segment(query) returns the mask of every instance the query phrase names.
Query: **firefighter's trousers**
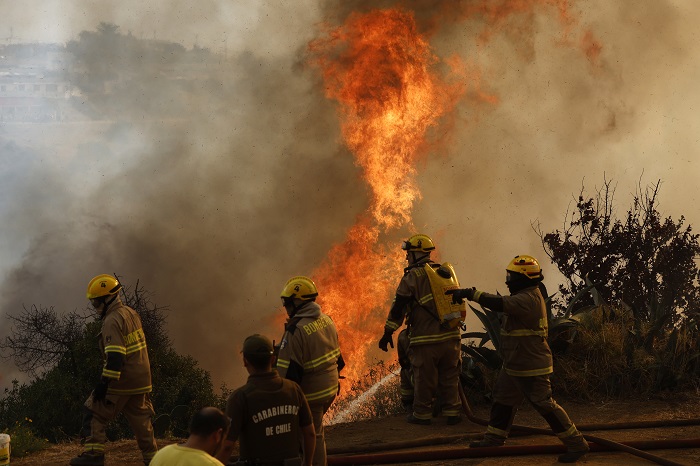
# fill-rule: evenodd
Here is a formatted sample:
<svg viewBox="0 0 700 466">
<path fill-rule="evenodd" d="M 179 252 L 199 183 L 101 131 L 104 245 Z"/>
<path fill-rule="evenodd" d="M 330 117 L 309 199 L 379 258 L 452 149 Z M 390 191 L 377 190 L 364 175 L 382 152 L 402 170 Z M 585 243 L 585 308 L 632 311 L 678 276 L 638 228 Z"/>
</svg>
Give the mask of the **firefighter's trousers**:
<svg viewBox="0 0 700 466">
<path fill-rule="evenodd" d="M 327 466 L 327 461 L 325 439 L 323 421 L 324 414 L 327 412 L 335 398 L 334 395 L 331 399 L 325 400 L 309 402 L 309 406 L 312 416 L 316 437 L 316 442 L 313 460 L 313 466 Z"/>
<path fill-rule="evenodd" d="M 587 450 L 587 445 L 582 435 L 577 429 L 563 408 L 553 399 L 549 375 L 522 377 L 509 376 L 502 368 L 499 374 L 493 391 L 494 403 L 491 410 L 491 415 L 485 438 L 492 440 L 496 443 L 502 443 L 508 435 L 518 408 L 525 398 L 547 422 L 560 440 L 571 450 Z"/>
<path fill-rule="evenodd" d="M 414 391 L 413 416 L 419 419 L 431 419 L 433 414 L 432 402 L 435 395 L 442 401 L 442 413 L 446 416 L 459 416 L 461 409 L 458 389 L 459 377 L 459 367 L 461 351 L 459 340 L 455 339 L 442 342 L 422 345 L 411 345 L 411 363 L 413 367 Z"/>
<path fill-rule="evenodd" d="M 155 441 L 151 419 L 154 413 L 149 394 L 121 395 L 107 394 L 105 400 L 94 402 L 91 394 L 84 404 L 85 412 L 83 423 L 84 428 L 89 427 L 89 433 L 84 444 L 85 451 L 103 454 L 106 441 L 105 426 L 121 413 L 125 416 L 134 434 L 138 445 L 142 453 L 144 461 L 148 464 L 157 451 L 157 445 Z"/>
<path fill-rule="evenodd" d="M 398 359 L 400 366 L 400 391 L 401 401 L 403 406 L 410 406 L 412 410 L 414 398 L 414 383 L 411 362 L 411 354 L 410 343 L 407 330 L 403 329 L 399 334 L 397 338 L 397 347 Z"/>
</svg>

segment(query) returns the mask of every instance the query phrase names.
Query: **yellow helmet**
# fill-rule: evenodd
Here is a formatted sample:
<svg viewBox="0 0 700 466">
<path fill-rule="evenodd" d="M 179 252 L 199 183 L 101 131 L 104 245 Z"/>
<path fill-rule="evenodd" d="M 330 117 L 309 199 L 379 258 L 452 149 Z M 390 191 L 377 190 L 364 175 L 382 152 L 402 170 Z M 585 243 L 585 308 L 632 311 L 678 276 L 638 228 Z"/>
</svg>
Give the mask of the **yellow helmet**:
<svg viewBox="0 0 700 466">
<path fill-rule="evenodd" d="M 87 290 L 87 299 L 93 299 L 113 295 L 118 293 L 122 286 L 114 276 L 103 274 L 95 277 L 89 282 Z"/>
<path fill-rule="evenodd" d="M 541 268 L 538 261 L 534 257 L 527 255 L 518 255 L 509 262 L 506 268 L 507 272 L 512 272 L 520 274 L 530 279 L 535 279 L 542 278 Z"/>
<path fill-rule="evenodd" d="M 288 280 L 283 289 L 280 295 L 282 299 L 297 298 L 305 301 L 310 300 L 319 295 L 315 283 L 310 278 L 303 276 L 297 276 Z"/>
<path fill-rule="evenodd" d="M 402 249 L 408 251 L 413 251 L 430 252 L 435 249 L 435 245 L 430 237 L 424 234 L 417 234 L 412 236 L 407 240 L 402 243 Z"/>
</svg>

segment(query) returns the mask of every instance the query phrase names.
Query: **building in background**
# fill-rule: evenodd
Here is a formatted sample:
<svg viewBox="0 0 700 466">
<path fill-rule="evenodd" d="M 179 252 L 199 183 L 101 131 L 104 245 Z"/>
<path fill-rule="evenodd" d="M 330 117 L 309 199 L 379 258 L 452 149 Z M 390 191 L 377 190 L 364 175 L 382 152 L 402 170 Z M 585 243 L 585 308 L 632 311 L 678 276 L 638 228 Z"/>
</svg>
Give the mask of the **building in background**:
<svg viewBox="0 0 700 466">
<path fill-rule="evenodd" d="M 81 119 L 81 114 L 72 105 L 71 98 L 80 95 L 80 91 L 67 80 L 66 74 L 68 55 L 64 46 L 57 44 L 13 44 L 0 47 L 0 122 L 50 122 Z"/>
</svg>

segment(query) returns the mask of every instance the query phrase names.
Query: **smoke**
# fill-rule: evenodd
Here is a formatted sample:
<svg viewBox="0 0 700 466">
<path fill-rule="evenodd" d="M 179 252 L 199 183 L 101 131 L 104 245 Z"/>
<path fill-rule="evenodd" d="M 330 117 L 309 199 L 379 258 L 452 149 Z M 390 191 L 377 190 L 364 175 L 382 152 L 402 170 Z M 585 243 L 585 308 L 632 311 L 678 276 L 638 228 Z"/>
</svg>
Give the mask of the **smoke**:
<svg viewBox="0 0 700 466">
<path fill-rule="evenodd" d="M 210 1 L 201 7 L 182 1 L 155 7 L 138 21 L 125 5 L 106 10 L 101 2 L 61 10 L 59 25 L 92 29 L 101 21 L 113 22 L 138 37 L 150 35 L 144 24 L 151 24 L 159 37 L 216 44 L 215 52 L 228 55 L 229 65 L 208 70 L 189 101 L 187 113 L 167 121 L 149 121 L 139 107 L 119 121 L 68 125 L 0 126 L 2 217 L 0 233 L 8 245 L 1 257 L 6 273 L 0 286 L 0 312 L 4 315 L 35 303 L 67 311 L 85 306 L 84 290 L 92 275 L 115 272 L 129 285 L 139 280 L 160 306 L 169 306 L 168 328 L 178 350 L 192 355 L 219 380 L 237 386 L 244 379 L 238 350 L 244 337 L 258 331 L 278 340 L 279 291 L 289 276 L 311 273 L 367 206 L 367 193 L 351 155 L 341 143 L 335 105 L 324 97 L 320 77 L 305 65 L 305 47 L 319 32 L 318 21 L 340 24 L 350 12 L 385 6 L 376 2 L 309 2 L 295 6 L 271 4 L 232 11 L 227 2 Z M 413 11 L 439 58 L 457 56 L 481 76 L 434 137 L 440 143 L 418 170 L 417 182 L 423 197 L 414 210 L 413 225 L 436 239 L 441 258 L 454 264 L 463 284 L 504 292 L 502 270 L 510 256 L 528 253 L 542 258 L 549 289 L 556 288 L 554 268 L 547 263 L 530 223 L 539 221 L 546 232 L 561 227 L 565 210 L 584 182 L 589 189 L 601 184 L 603 175 L 618 181 L 619 212 L 638 183 L 663 179 L 661 210 L 675 217 L 685 215 L 691 224 L 698 221 L 693 175 L 699 173 L 697 129 L 699 97 L 695 87 L 700 68 L 692 18 L 697 18 L 700 6 L 690 2 L 574 2 L 566 20 L 558 9 L 540 5 L 498 20 L 466 8 L 482 2 L 400 2 Z M 162 94 L 161 81 L 144 82 L 144 106 L 150 94 Z M 19 37 L 37 21 L 28 17 L 12 30 Z M 7 369 L 2 385 L 16 374 Z M 10 331 L 3 323 L 0 336 Z M 495 96 L 496 104 L 482 97 Z"/>
<path fill-rule="evenodd" d="M 556 269 L 548 264 L 530 222 L 539 223 L 546 232 L 563 227 L 564 214 L 584 183 L 589 193 L 607 177 L 617 182 L 617 214 L 623 215 L 639 182 L 643 185 L 663 179 L 661 211 L 676 218 L 684 214 L 691 224 L 700 219 L 689 197 L 697 196 L 685 188 L 689 171 L 698 172 L 697 138 L 692 135 L 699 95 L 688 80 L 698 76 L 698 48 L 692 42 L 692 21 L 686 20 L 699 9 L 693 2 L 658 2 L 642 7 L 626 2 L 571 2 L 570 22 L 563 24 L 558 12 L 539 9 L 535 15 L 514 16 L 499 25 L 504 32 L 480 43 L 472 38 L 484 28 L 472 22 L 457 23 L 439 32 L 432 42 L 443 56 L 453 52 L 473 59 L 483 72 L 481 87 L 499 98 L 495 109 L 463 106 L 458 112 L 461 123 L 442 153 L 428 162 L 421 187 L 425 199 L 441 199 L 439 210 L 424 202 L 415 212 L 418 225 L 445 224 L 444 256 L 454 258 L 458 270 L 474 271 L 465 278 L 476 286 L 504 291 L 502 271 L 509 257 L 526 252 L 542 259 L 550 291 L 557 285 Z M 596 43 L 600 48 L 599 55 L 594 54 Z"/>
</svg>

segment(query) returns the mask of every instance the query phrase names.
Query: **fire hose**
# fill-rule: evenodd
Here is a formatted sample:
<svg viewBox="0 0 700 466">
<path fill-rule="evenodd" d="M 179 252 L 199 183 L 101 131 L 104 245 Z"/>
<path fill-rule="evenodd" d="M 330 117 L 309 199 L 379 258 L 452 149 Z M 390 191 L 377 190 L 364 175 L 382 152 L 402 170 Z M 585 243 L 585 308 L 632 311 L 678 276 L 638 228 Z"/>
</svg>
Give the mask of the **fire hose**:
<svg viewBox="0 0 700 466">
<path fill-rule="evenodd" d="M 329 449 L 328 464 L 336 465 L 347 464 L 384 464 L 477 457 L 505 456 L 539 454 L 560 453 L 565 451 L 564 445 L 529 445 L 519 446 L 475 448 L 429 449 L 417 451 L 340 456 L 333 456 L 341 451 Z M 643 458 L 658 464 L 672 466 L 684 466 L 679 463 L 668 460 L 646 452 L 641 449 L 690 448 L 700 448 L 700 439 L 689 439 L 617 442 L 586 434 L 583 437 L 592 442 L 591 451 L 622 451 Z M 666 421 L 647 421 L 601 424 L 578 425 L 579 430 L 599 430 L 694 425 L 700 424 L 700 419 L 683 419 Z M 385 452 L 392 449 L 416 447 L 448 443 L 481 434 L 419 439 L 411 441 L 397 442 L 391 445 L 377 445 L 364 450 L 380 450 Z M 459 391 L 464 413 L 471 422 L 479 425 L 488 426 L 488 421 L 475 416 L 460 384 Z M 551 430 L 526 426 L 512 425 L 513 433 L 555 435 Z"/>
<path fill-rule="evenodd" d="M 362 465 L 385 464 L 403 464 L 421 461 L 451 460 L 458 459 L 543 454 L 552 454 L 563 453 L 567 448 L 563 445 L 553 445 L 528 445 L 474 448 L 462 447 L 447 449 L 428 449 L 406 452 L 396 452 L 339 456 L 328 456 L 328 465 Z M 633 441 L 616 444 L 634 450 L 638 448 L 655 449 L 684 448 L 700 446 L 700 439 L 682 440 L 642 441 Z M 602 445 L 591 443 L 591 452 L 613 451 L 618 449 Z M 674 466 L 684 466 L 679 463 L 659 458 L 660 464 Z"/>
<path fill-rule="evenodd" d="M 584 438 L 588 441 L 616 450 L 626 452 L 649 460 L 661 465 L 676 466 L 683 466 L 678 463 L 673 462 L 625 444 L 615 442 L 595 436 L 584 434 Z M 461 401 L 465 414 L 470 421 L 481 425 L 488 426 L 488 421 L 475 417 L 460 383 L 458 387 Z M 528 433 L 550 435 L 554 435 L 554 432 L 548 429 L 536 428 L 527 426 L 513 425 L 512 429 Z"/>
</svg>

